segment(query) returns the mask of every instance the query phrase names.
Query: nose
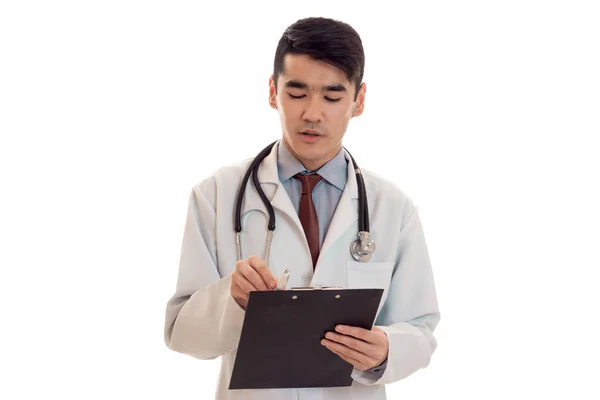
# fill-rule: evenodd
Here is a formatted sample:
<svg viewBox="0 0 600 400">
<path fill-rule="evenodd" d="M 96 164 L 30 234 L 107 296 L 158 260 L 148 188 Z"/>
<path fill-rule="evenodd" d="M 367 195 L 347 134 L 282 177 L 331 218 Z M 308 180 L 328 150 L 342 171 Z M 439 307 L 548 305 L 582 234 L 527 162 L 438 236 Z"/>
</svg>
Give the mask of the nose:
<svg viewBox="0 0 600 400">
<path fill-rule="evenodd" d="M 312 123 L 317 123 L 321 122 L 323 117 L 322 110 L 322 105 L 318 96 L 311 96 L 306 103 L 306 108 L 305 108 L 303 117 L 305 121 Z"/>
</svg>

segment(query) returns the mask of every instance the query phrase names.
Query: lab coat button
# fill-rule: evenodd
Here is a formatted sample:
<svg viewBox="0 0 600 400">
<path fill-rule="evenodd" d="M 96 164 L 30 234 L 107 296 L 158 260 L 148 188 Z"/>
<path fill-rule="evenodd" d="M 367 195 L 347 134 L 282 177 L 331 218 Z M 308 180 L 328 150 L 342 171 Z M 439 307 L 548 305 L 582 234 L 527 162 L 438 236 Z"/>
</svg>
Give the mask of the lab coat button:
<svg viewBox="0 0 600 400">
<path fill-rule="evenodd" d="M 306 284 L 310 283 L 311 277 L 312 279 L 312 274 L 308 273 L 305 273 L 304 275 L 303 273 L 301 277 L 305 284 Z"/>
</svg>

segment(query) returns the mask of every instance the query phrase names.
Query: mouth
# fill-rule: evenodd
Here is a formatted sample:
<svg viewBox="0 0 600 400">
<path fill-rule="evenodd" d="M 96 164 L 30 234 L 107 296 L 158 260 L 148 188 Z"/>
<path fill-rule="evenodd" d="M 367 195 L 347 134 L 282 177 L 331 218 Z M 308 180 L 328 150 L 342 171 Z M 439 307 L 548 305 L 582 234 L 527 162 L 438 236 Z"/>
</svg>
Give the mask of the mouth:
<svg viewBox="0 0 600 400">
<path fill-rule="evenodd" d="M 305 130 L 298 132 L 298 134 L 301 142 L 302 142 L 308 145 L 312 145 L 316 144 L 320 142 L 323 136 L 319 131 L 313 130 Z"/>
<path fill-rule="evenodd" d="M 313 130 L 307 130 L 299 132 L 299 134 L 310 137 L 318 137 L 323 136 L 319 131 Z"/>
</svg>

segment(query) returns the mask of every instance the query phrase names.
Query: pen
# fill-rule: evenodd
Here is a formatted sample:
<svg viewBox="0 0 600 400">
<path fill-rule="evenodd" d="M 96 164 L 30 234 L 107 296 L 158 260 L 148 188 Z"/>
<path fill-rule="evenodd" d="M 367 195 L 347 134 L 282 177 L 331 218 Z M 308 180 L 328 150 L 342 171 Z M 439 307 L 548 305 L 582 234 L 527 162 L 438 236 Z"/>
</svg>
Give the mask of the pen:
<svg viewBox="0 0 600 400">
<path fill-rule="evenodd" d="M 276 290 L 284 290 L 289 278 L 289 269 L 286 269 L 278 281 L 277 285 L 275 289 Z"/>
</svg>

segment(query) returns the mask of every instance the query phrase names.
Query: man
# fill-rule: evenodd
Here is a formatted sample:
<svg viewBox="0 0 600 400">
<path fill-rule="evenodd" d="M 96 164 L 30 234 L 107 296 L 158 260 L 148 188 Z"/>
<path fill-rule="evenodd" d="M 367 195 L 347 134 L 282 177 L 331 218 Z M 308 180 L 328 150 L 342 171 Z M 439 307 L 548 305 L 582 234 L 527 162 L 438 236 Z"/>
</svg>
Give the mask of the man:
<svg viewBox="0 0 600 400">
<path fill-rule="evenodd" d="M 273 74 L 269 83 L 269 102 L 281 118 L 282 137 L 261 164 L 257 179 L 275 211 L 277 222 L 269 258 L 265 260 L 268 213 L 252 184 L 246 187 L 241 217 L 243 222 L 242 252 L 247 258 L 238 259 L 236 237 L 232 226 L 237 192 L 250 161 L 224 167 L 194 187 L 191 194 L 183 241 L 176 292 L 167 305 L 164 340 L 170 349 L 201 359 L 222 358 L 217 399 L 386 399 L 385 384 L 397 381 L 428 365 L 437 344 L 433 334 L 440 317 L 428 252 L 416 206 L 395 185 L 362 169 L 368 199 L 371 236 L 377 245 L 370 262 L 356 262 L 349 253 L 349 245 L 356 239 L 358 192 L 352 160 L 341 146 L 350 119 L 363 114 L 366 86 L 363 82 L 364 54 L 360 37 L 348 24 L 326 18 L 307 18 L 296 22 L 285 31 L 276 50 Z M 228 390 L 248 298 L 251 291 L 273 290 L 281 273 L 286 267 L 291 271 L 288 286 L 333 285 L 349 288 L 374 287 L 385 289 L 373 329 L 339 327 L 326 335 L 321 344 L 353 366 L 351 387 L 249 390 Z"/>
</svg>

